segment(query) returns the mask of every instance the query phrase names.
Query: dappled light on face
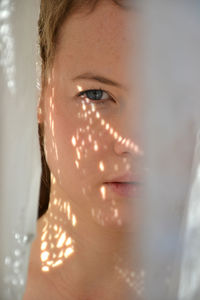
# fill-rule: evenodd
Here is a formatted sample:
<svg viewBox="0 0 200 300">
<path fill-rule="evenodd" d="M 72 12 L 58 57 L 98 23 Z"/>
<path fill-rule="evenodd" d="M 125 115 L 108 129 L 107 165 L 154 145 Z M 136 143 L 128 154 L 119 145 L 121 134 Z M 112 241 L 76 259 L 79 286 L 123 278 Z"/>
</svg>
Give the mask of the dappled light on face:
<svg viewBox="0 0 200 300">
<path fill-rule="evenodd" d="M 106 190 L 105 186 L 101 186 L 100 191 L 101 196 L 104 201 L 106 198 Z"/>
</svg>

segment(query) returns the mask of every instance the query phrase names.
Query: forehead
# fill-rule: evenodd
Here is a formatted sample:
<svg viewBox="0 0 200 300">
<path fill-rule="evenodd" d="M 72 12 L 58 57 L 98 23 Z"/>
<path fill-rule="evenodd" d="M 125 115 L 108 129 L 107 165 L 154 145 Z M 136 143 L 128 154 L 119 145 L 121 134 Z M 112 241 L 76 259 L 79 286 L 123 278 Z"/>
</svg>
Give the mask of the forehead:
<svg viewBox="0 0 200 300">
<path fill-rule="evenodd" d="M 63 25 L 60 31 L 58 44 L 55 57 L 60 58 L 60 63 L 66 63 L 68 70 L 72 73 L 76 73 L 76 71 L 96 71 L 97 68 L 100 73 L 112 72 L 112 68 L 115 67 L 115 73 L 122 71 L 122 65 L 124 65 L 126 59 L 132 47 L 132 43 L 130 31 L 130 24 L 135 22 L 135 15 L 133 11 L 129 12 L 126 11 L 109 1 L 102 1 L 95 9 L 93 12 L 88 14 L 84 12 L 76 13 L 68 18 Z"/>
</svg>

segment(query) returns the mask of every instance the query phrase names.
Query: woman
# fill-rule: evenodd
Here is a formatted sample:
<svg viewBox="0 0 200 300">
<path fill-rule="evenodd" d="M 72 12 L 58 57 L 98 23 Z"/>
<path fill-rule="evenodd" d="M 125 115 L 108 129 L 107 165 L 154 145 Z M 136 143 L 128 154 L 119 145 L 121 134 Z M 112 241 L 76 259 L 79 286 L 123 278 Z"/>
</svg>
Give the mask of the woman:
<svg viewBox="0 0 200 300">
<path fill-rule="evenodd" d="M 139 219 L 138 201 L 140 196 L 143 171 L 142 166 L 143 154 L 138 126 L 139 118 L 139 102 L 136 96 L 137 77 L 131 76 L 127 67 L 130 61 L 130 56 L 136 49 L 128 31 L 130 19 L 136 25 L 136 10 L 127 8 L 124 1 L 114 1 L 42 0 L 39 24 L 40 42 L 42 62 L 42 86 L 41 97 L 38 109 L 38 121 L 43 130 L 45 157 L 51 173 L 51 186 L 48 209 L 38 222 L 38 233 L 32 247 L 27 287 L 24 300 L 43 299 L 53 300 L 70 299 L 102 299 L 137 299 L 141 296 L 144 273 L 140 268 L 140 264 L 130 256 L 132 249 L 130 241 Z"/>
</svg>

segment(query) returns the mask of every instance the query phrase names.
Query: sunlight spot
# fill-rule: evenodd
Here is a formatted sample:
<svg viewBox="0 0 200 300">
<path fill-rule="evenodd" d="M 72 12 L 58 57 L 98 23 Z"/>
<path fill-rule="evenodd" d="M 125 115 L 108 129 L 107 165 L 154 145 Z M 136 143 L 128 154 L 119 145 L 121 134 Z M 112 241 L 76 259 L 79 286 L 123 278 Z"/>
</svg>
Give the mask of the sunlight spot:
<svg viewBox="0 0 200 300">
<path fill-rule="evenodd" d="M 106 130 L 109 130 L 110 126 L 108 123 L 107 123 L 105 127 Z"/>
<path fill-rule="evenodd" d="M 98 112 L 96 112 L 96 118 L 99 119 L 100 117 L 100 113 Z"/>
<path fill-rule="evenodd" d="M 44 262 L 44 261 L 48 260 L 49 254 L 48 250 L 47 252 L 46 250 L 45 252 L 41 253 L 41 261 Z"/>
<path fill-rule="evenodd" d="M 117 139 L 118 137 L 118 133 L 116 132 L 114 132 L 114 138 Z"/>
<path fill-rule="evenodd" d="M 125 163 L 127 162 L 127 158 L 125 156 L 123 159 L 124 164 Z"/>
<path fill-rule="evenodd" d="M 77 147 L 76 150 L 77 157 L 80 161 L 81 158 L 81 155 L 79 150 L 78 149 Z"/>
<path fill-rule="evenodd" d="M 85 111 L 86 109 L 86 107 L 85 103 L 82 103 L 82 110 Z"/>
<path fill-rule="evenodd" d="M 126 142 L 126 147 L 129 147 L 130 143 L 130 139 L 129 138 Z"/>
<path fill-rule="evenodd" d="M 76 159 L 75 164 L 78 169 L 79 167 L 79 163 Z"/>
<path fill-rule="evenodd" d="M 59 239 L 56 246 L 57 248 L 61 248 L 64 244 L 66 239 L 66 233 L 65 232 L 63 233 L 62 234 Z"/>
<path fill-rule="evenodd" d="M 56 225 L 54 225 L 53 229 L 56 231 L 58 231 L 58 226 Z"/>
<path fill-rule="evenodd" d="M 105 200 L 106 196 L 106 191 L 105 186 L 103 186 L 100 188 L 100 192 L 103 200 Z"/>
<path fill-rule="evenodd" d="M 71 247 L 70 247 L 66 249 L 64 254 L 65 258 L 68 258 L 73 252 L 74 254 L 74 249 Z"/>
<path fill-rule="evenodd" d="M 47 266 L 43 266 L 42 269 L 43 272 L 48 272 L 49 271 L 49 267 Z"/>
<path fill-rule="evenodd" d="M 119 215 L 119 213 L 118 209 L 115 209 L 114 212 L 114 216 L 116 219 Z"/>
<path fill-rule="evenodd" d="M 47 261 L 47 265 L 51 266 L 53 263 L 53 261 Z"/>
<path fill-rule="evenodd" d="M 83 88 L 79 85 L 77 85 L 77 88 L 79 92 L 83 91 Z"/>
<path fill-rule="evenodd" d="M 76 140 L 75 136 L 73 136 L 71 141 L 73 146 L 75 147 L 76 145 Z"/>
<path fill-rule="evenodd" d="M 122 141 L 122 137 L 120 136 L 119 135 L 118 142 L 121 142 Z"/>
<path fill-rule="evenodd" d="M 87 132 L 88 131 L 90 130 L 90 126 L 88 125 L 86 128 Z"/>
<path fill-rule="evenodd" d="M 76 216 L 74 215 L 72 215 L 72 225 L 75 227 L 77 223 Z"/>
<path fill-rule="evenodd" d="M 88 140 L 91 144 L 92 140 L 92 137 L 90 133 L 88 136 Z"/>
<path fill-rule="evenodd" d="M 41 250 L 44 251 L 45 250 L 47 246 L 47 242 L 46 241 L 42 243 L 41 246 Z"/>
<path fill-rule="evenodd" d="M 52 267 L 56 267 L 62 264 L 63 262 L 61 259 L 57 261 L 52 265 Z"/>
<path fill-rule="evenodd" d="M 84 115 L 84 116 L 86 120 L 88 115 L 86 111 Z"/>
<path fill-rule="evenodd" d="M 83 139 L 81 144 L 83 145 L 81 146 L 85 146 L 85 141 Z"/>
<path fill-rule="evenodd" d="M 94 104 L 92 102 L 91 106 L 92 108 L 92 112 L 95 112 L 96 109 Z"/>
<path fill-rule="evenodd" d="M 131 165 L 129 164 L 126 165 L 126 169 L 128 172 L 131 168 Z"/>
<path fill-rule="evenodd" d="M 99 150 L 99 146 L 98 146 L 97 142 L 95 142 L 94 147 L 94 151 L 98 151 Z"/>
<path fill-rule="evenodd" d="M 124 138 L 122 142 L 122 144 L 125 144 L 126 140 L 126 138 Z"/>
<path fill-rule="evenodd" d="M 53 203 L 55 204 L 53 205 L 57 205 L 57 198 L 55 198 Z"/>
<path fill-rule="evenodd" d="M 93 123 L 93 121 L 91 117 L 89 120 L 89 124 L 92 125 Z"/>
<path fill-rule="evenodd" d="M 105 120 L 103 118 L 101 121 L 101 125 L 104 126 L 105 124 Z"/>
<path fill-rule="evenodd" d="M 50 97 L 50 107 L 52 107 L 52 97 Z"/>
<path fill-rule="evenodd" d="M 103 172 L 105 169 L 103 161 L 100 161 L 99 165 L 99 169 Z"/>
<path fill-rule="evenodd" d="M 110 134 L 112 135 L 114 130 L 112 129 L 114 128 L 110 128 Z"/>
<path fill-rule="evenodd" d="M 61 250 L 58 256 L 60 258 L 64 257 L 63 256 L 63 250 Z"/>
<path fill-rule="evenodd" d="M 43 242 L 45 240 L 47 233 L 47 231 L 43 233 L 41 239 Z"/>
<path fill-rule="evenodd" d="M 70 220 L 71 214 L 71 209 L 69 203 L 67 206 L 67 215 L 69 220 Z"/>
<path fill-rule="evenodd" d="M 53 186 L 56 182 L 56 180 L 54 176 L 53 175 L 52 173 L 51 175 L 51 179 Z"/>
<path fill-rule="evenodd" d="M 91 111 L 89 109 L 88 114 L 89 115 L 91 115 Z"/>
<path fill-rule="evenodd" d="M 71 237 L 69 237 L 66 242 L 65 245 L 67 246 L 71 245 L 72 241 Z"/>
</svg>

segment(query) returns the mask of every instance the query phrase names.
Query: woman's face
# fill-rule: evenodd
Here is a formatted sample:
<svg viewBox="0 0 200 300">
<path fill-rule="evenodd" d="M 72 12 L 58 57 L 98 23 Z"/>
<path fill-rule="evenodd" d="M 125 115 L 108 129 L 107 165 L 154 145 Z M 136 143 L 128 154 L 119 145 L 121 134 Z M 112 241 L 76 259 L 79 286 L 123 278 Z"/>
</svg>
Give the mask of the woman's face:
<svg viewBox="0 0 200 300">
<path fill-rule="evenodd" d="M 61 28 L 55 57 L 51 74 L 44 92 L 43 103 L 43 118 L 45 125 L 45 148 L 48 164 L 53 175 L 52 188 L 56 188 L 57 192 L 62 199 L 70 202 L 77 215 L 82 216 L 102 226 L 113 226 L 118 228 L 129 223 L 135 218 L 132 209 L 136 210 L 139 200 L 142 171 L 141 166 L 142 152 L 139 128 L 139 103 L 136 88 L 137 76 L 131 75 L 127 67 L 130 63 L 130 52 L 134 56 L 135 47 L 128 31 L 129 20 L 136 20 L 135 12 L 128 12 L 108 1 L 102 1 L 91 14 L 77 13 L 70 17 Z M 133 33 L 134 27 L 132 26 L 132 37 L 136 38 L 136 33 Z"/>
</svg>

